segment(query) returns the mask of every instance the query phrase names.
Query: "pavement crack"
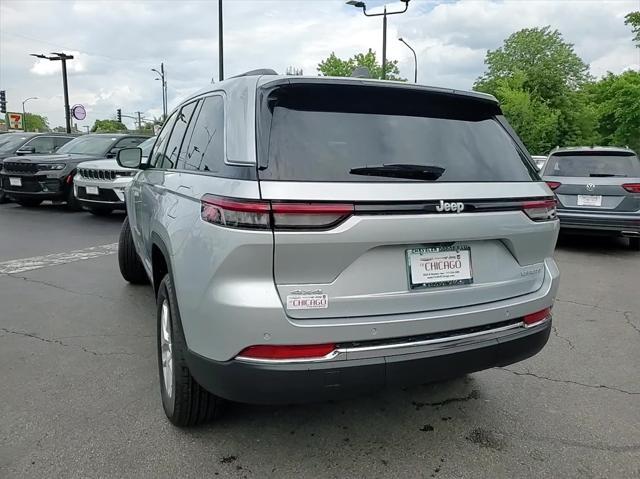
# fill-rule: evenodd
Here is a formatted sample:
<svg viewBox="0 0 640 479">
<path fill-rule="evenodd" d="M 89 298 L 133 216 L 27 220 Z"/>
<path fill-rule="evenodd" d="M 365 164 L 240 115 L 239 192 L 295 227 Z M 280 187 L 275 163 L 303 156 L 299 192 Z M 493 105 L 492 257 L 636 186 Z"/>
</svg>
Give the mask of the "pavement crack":
<svg viewBox="0 0 640 479">
<path fill-rule="evenodd" d="M 84 352 L 97 356 L 123 355 L 132 356 L 136 355 L 136 353 L 116 351 L 110 352 L 101 352 L 92 350 L 81 345 L 75 346 L 54 338 L 46 338 L 35 334 L 22 331 L 12 330 L 5 328 L 0 328 L 0 330 L 8 334 L 20 336 L 35 339 L 39 341 L 52 344 L 56 344 L 65 348 L 77 348 Z"/>
<path fill-rule="evenodd" d="M 631 317 L 633 313 L 632 311 L 624 311 L 623 314 L 627 323 L 637 332 L 640 334 L 640 327 L 639 327 L 632 322 Z"/>
<path fill-rule="evenodd" d="M 577 381 L 561 379 L 544 376 L 529 372 L 530 371 L 524 372 L 517 371 L 504 367 L 496 367 L 495 369 L 502 370 L 518 376 L 528 376 L 547 381 L 566 384 L 570 384 L 595 389 L 603 389 L 618 392 L 629 395 L 640 395 L 640 391 L 637 392 L 633 391 L 629 391 L 613 386 L 601 385 L 597 385 L 579 382 Z"/>
<path fill-rule="evenodd" d="M 412 405 L 415 406 L 416 410 L 419 410 L 425 406 L 436 407 L 447 405 L 452 403 L 461 402 L 465 402 L 474 399 L 478 399 L 480 396 L 480 392 L 474 389 L 466 396 L 462 397 L 458 397 L 448 398 L 441 401 L 433 402 L 426 402 L 412 401 Z"/>
<path fill-rule="evenodd" d="M 4 276 L 10 277 L 16 279 L 20 279 L 27 282 L 44 285 L 60 290 L 73 294 L 85 296 L 89 296 L 96 297 L 107 300 L 114 300 L 117 298 L 112 298 L 95 293 L 81 292 L 69 289 L 54 283 L 49 282 L 42 280 L 38 280 L 31 278 L 26 277 L 11 273 L 5 273 Z"/>
<path fill-rule="evenodd" d="M 564 336 L 560 335 L 558 331 L 556 326 L 552 324 L 552 330 L 555 336 L 567 343 L 567 344 L 571 350 L 575 350 L 575 347 L 570 339 Z"/>
</svg>

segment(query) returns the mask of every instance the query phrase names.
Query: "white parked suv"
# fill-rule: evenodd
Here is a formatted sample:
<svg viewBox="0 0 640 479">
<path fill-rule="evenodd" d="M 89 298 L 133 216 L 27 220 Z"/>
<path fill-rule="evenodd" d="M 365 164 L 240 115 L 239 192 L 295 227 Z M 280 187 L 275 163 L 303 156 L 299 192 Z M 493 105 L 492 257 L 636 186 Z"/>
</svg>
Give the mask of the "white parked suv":
<svg viewBox="0 0 640 479">
<path fill-rule="evenodd" d="M 124 197 L 124 189 L 131 181 L 138 171 L 119 166 L 115 159 L 102 159 L 83 162 L 78 165 L 77 173 L 74 179 L 74 193 L 80 204 L 94 214 L 99 215 L 106 215 L 115 210 L 125 210 Z M 157 137 L 152 137 L 137 145 L 142 151 L 143 158 L 147 156 Z"/>
</svg>

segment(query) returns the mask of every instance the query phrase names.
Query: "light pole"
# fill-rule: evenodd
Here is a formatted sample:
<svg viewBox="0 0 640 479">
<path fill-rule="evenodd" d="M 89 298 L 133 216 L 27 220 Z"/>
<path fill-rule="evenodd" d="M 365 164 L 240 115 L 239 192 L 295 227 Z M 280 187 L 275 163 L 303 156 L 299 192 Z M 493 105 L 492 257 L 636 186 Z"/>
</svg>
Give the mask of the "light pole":
<svg viewBox="0 0 640 479">
<path fill-rule="evenodd" d="M 59 53 L 53 52 L 50 54 L 56 56 L 47 56 L 43 54 L 30 54 L 30 55 L 38 58 L 47 59 L 51 61 L 61 61 L 62 66 L 63 86 L 65 109 L 66 132 L 71 134 L 71 124 L 69 103 L 68 90 L 67 74 L 66 61 L 75 58 L 71 55 L 68 55 L 64 53 Z"/>
<path fill-rule="evenodd" d="M 366 8 L 366 4 L 362 1 L 350 0 L 346 2 L 347 5 L 351 5 L 357 8 L 362 8 L 364 15 L 370 17 L 383 16 L 383 34 L 382 57 L 382 79 L 386 79 L 386 47 L 387 25 L 387 16 L 395 14 L 401 14 L 407 11 L 409 2 L 411 0 L 401 0 L 401 2 L 405 4 L 404 9 L 400 11 L 387 12 L 386 4 L 382 13 L 373 14 L 367 13 Z"/>
<path fill-rule="evenodd" d="M 417 75 L 418 73 L 417 56 L 415 51 L 401 36 L 398 40 L 404 44 L 412 51 L 414 58 L 414 83 L 417 83 Z"/>
<path fill-rule="evenodd" d="M 219 30 L 218 34 L 219 52 L 219 81 L 222 81 L 224 78 L 224 73 L 223 50 L 223 17 L 222 0 L 218 0 L 218 4 Z"/>
<path fill-rule="evenodd" d="M 26 118 L 25 103 L 33 99 L 38 99 L 38 97 L 29 97 L 22 102 L 23 118 L 23 131 L 27 132 L 26 125 Z"/>
<path fill-rule="evenodd" d="M 166 74 L 164 69 L 164 65 L 165 64 L 161 63 L 160 70 L 153 68 L 150 70 L 156 73 L 161 77 L 155 79 L 161 81 L 162 91 L 163 118 L 163 120 L 166 120 L 167 114 L 167 89 Z"/>
</svg>

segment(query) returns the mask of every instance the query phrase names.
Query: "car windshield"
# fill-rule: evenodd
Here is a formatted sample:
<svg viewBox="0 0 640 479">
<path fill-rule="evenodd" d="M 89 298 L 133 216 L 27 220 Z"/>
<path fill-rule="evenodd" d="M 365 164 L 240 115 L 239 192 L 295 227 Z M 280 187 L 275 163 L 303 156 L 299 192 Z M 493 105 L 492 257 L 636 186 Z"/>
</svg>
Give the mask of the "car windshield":
<svg viewBox="0 0 640 479">
<path fill-rule="evenodd" d="M 17 149 L 31 137 L 20 134 L 6 134 L 1 136 L 0 137 L 0 154 L 13 153 Z"/>
<path fill-rule="evenodd" d="M 96 156 L 105 156 L 108 152 L 113 144 L 118 139 L 110 136 L 82 136 L 71 141 L 58 149 L 56 153 L 63 154 L 82 154 Z"/>
<path fill-rule="evenodd" d="M 155 143 L 156 137 L 151 137 L 138 145 L 138 148 L 141 148 L 143 157 L 148 157 L 150 151 L 154 143 Z"/>
<path fill-rule="evenodd" d="M 551 176 L 582 177 L 640 177 L 640 160 L 633 153 L 609 152 L 604 152 L 600 153 L 578 154 L 557 154 L 550 157 L 545 168 L 544 175 Z"/>
<path fill-rule="evenodd" d="M 487 181 L 531 181 L 532 177 L 525 157 L 495 117 L 501 113 L 494 103 L 473 97 L 453 96 L 401 88 L 383 88 L 337 85 L 298 85 L 279 87 L 272 92 L 263 107 L 262 120 L 266 133 L 261 153 L 266 161 L 261 160 L 260 178 L 266 180 L 299 181 L 389 182 L 394 181 L 464 182 Z"/>
</svg>

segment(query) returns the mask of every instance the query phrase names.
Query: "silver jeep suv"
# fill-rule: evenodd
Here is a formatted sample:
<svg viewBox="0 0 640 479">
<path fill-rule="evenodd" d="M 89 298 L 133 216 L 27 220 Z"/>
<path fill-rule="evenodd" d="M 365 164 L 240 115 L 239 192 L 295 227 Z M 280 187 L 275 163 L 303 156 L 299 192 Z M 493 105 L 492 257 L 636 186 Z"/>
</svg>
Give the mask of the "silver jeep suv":
<svg viewBox="0 0 640 479">
<path fill-rule="evenodd" d="M 215 84 L 188 98 L 169 116 L 145 164 L 138 148 L 119 151 L 120 165 L 142 169 L 125 192 L 128 216 L 123 225 L 119 246 L 120 269 L 127 282 L 140 283 L 151 280 L 157 296 L 158 360 L 163 409 L 175 425 L 193 425 L 215 416 L 223 399 L 251 403 L 285 403 L 317 401 L 447 378 L 519 361 L 538 353 L 548 340 L 559 273 L 552 257 L 559 228 L 553 194 L 539 176 L 525 148 L 505 120 L 495 99 L 484 94 L 366 79 L 280 76 L 259 70 Z"/>
</svg>

